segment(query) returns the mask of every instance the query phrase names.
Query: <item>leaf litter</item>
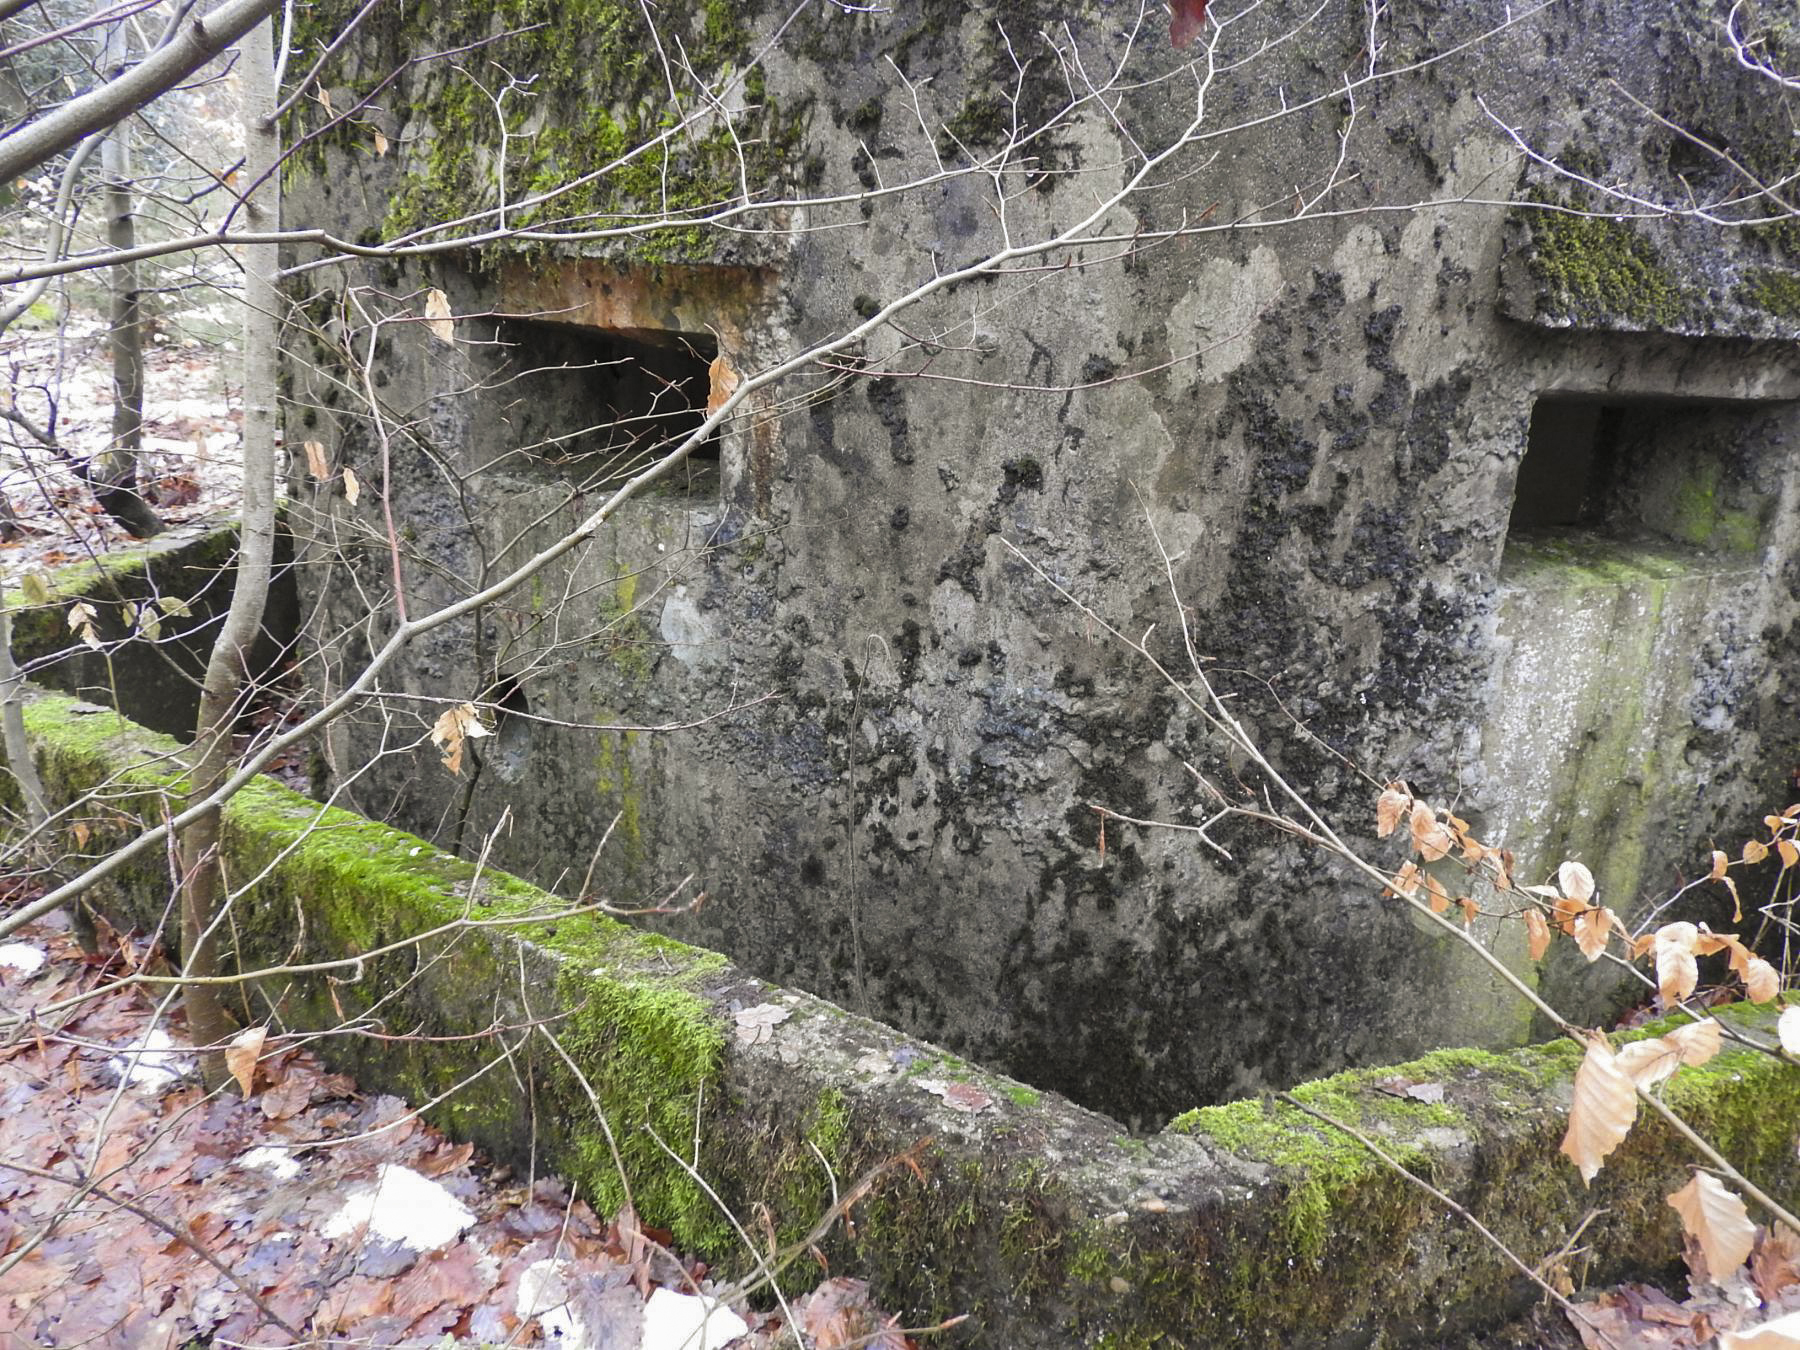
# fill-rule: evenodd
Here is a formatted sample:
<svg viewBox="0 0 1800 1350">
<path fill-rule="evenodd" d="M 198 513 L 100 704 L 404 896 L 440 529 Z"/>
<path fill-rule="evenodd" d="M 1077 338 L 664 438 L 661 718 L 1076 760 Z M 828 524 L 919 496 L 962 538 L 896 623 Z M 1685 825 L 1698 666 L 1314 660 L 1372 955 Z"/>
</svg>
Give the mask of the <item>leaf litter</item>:
<svg viewBox="0 0 1800 1350">
<path fill-rule="evenodd" d="M 767 1350 L 795 1343 L 782 1314 L 722 1300 L 706 1264 L 671 1252 L 671 1234 L 642 1225 L 628 1208 L 606 1221 L 562 1180 L 544 1176 L 528 1184 L 422 1122 L 399 1097 L 367 1093 L 267 1027 L 236 1038 L 232 1087 L 210 1097 L 197 1080 L 178 1014 L 158 1024 L 156 1003 L 140 988 L 104 990 L 111 974 L 142 963 L 149 953 L 129 944 L 97 957 L 82 952 L 58 915 L 25 929 L 18 944 L 43 956 L 0 962 L 0 1009 L 27 1015 L 73 995 L 101 991 L 68 1014 L 34 1019 L 0 1038 L 0 1344 L 131 1349 L 202 1341 L 249 1346 L 350 1343 L 365 1347 L 433 1347 L 452 1337 L 563 1350 Z M 836 1276 L 788 1305 L 816 1350 L 917 1348 L 871 1301 L 866 1283 Z"/>
</svg>

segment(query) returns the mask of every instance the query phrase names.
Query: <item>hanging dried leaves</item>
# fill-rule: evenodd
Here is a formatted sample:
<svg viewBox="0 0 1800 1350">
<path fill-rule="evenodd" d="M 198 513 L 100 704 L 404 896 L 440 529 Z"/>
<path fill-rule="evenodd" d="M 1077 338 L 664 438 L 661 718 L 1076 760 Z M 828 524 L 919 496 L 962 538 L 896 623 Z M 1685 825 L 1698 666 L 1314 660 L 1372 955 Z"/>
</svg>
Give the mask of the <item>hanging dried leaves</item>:
<svg viewBox="0 0 1800 1350">
<path fill-rule="evenodd" d="M 442 753 L 444 766 L 454 775 L 460 775 L 464 747 L 467 740 L 485 737 L 492 733 L 480 722 L 479 712 L 472 703 L 463 703 L 446 710 L 434 723 L 431 735 L 433 741 Z"/>
<path fill-rule="evenodd" d="M 1746 963 L 1742 976 L 1747 996 L 1752 1002 L 1763 1003 L 1774 999 L 1781 991 L 1781 976 L 1771 963 L 1759 957 L 1751 956 Z"/>
<path fill-rule="evenodd" d="M 1609 930 L 1617 924 L 1616 915 L 1608 908 L 1589 908 L 1576 918 L 1573 935 L 1579 948 L 1591 964 L 1605 952 Z"/>
<path fill-rule="evenodd" d="M 306 440 L 303 445 L 309 472 L 315 479 L 324 480 L 331 476 L 324 445 L 316 440 Z"/>
<path fill-rule="evenodd" d="M 1700 1244 L 1712 1281 L 1723 1284 L 1741 1266 L 1750 1253 L 1756 1237 L 1756 1228 L 1740 1198 L 1707 1172 L 1696 1172 L 1687 1185 L 1667 1197 L 1667 1202 L 1681 1217 L 1685 1231 Z"/>
<path fill-rule="evenodd" d="M 453 344 L 455 340 L 454 318 L 446 295 L 441 289 L 431 288 L 427 294 L 425 305 L 425 316 L 428 328 L 434 338 L 445 344 Z"/>
<path fill-rule="evenodd" d="M 1397 781 L 1387 786 L 1378 799 L 1376 808 L 1378 837 L 1385 839 L 1392 835 L 1402 821 L 1412 811 L 1413 799 L 1404 782 Z"/>
<path fill-rule="evenodd" d="M 1605 1035 L 1594 1033 L 1588 1037 L 1588 1048 L 1576 1075 L 1568 1128 L 1558 1150 L 1574 1161 L 1585 1183 L 1590 1183 L 1608 1156 L 1626 1138 L 1637 1114 L 1637 1096 L 1631 1077 L 1621 1069 Z"/>
<path fill-rule="evenodd" d="M 1698 971 L 1695 950 L 1700 934 L 1694 923 L 1677 922 L 1662 926 L 1654 934 L 1653 952 L 1657 973 L 1659 995 L 1666 1005 L 1684 1000 L 1692 994 L 1698 983 Z"/>
<path fill-rule="evenodd" d="M 346 466 L 343 473 L 344 494 L 350 505 L 355 506 L 358 501 L 360 493 L 360 481 L 352 468 Z"/>
<path fill-rule="evenodd" d="M 1411 811 L 1410 828 L 1413 844 L 1425 862 L 1434 862 L 1447 856 L 1453 847 L 1454 841 L 1447 827 L 1439 821 L 1435 812 L 1425 802 L 1415 802 Z"/>
<path fill-rule="evenodd" d="M 1531 960 L 1536 961 L 1542 959 L 1549 947 L 1552 937 L 1550 929 L 1541 912 L 1535 909 L 1530 909 L 1524 914 L 1528 937 L 1528 953 Z"/>
</svg>

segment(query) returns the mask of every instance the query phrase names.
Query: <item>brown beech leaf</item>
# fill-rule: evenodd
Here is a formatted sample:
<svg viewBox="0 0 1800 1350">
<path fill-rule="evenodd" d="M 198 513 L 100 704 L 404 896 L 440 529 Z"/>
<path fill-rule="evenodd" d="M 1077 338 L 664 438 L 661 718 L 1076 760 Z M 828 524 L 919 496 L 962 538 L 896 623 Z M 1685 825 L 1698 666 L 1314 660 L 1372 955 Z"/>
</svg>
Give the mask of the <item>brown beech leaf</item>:
<svg viewBox="0 0 1800 1350">
<path fill-rule="evenodd" d="M 1800 1055 L 1800 1005 L 1784 1009 L 1777 1021 L 1777 1033 L 1782 1049 L 1791 1055 Z"/>
<path fill-rule="evenodd" d="M 1605 952 L 1609 930 L 1616 924 L 1616 915 L 1608 908 L 1589 908 L 1575 920 L 1573 935 L 1578 946 L 1591 964 Z"/>
<path fill-rule="evenodd" d="M 1435 877 L 1427 876 L 1425 882 L 1428 901 L 1433 912 L 1441 915 L 1449 908 L 1450 898 L 1444 886 Z"/>
<path fill-rule="evenodd" d="M 1657 970 L 1659 993 L 1666 1005 L 1680 1001 L 1692 994 L 1698 982 L 1698 971 L 1694 952 L 1699 936 L 1696 926 L 1685 921 L 1665 925 L 1656 931 L 1653 951 Z"/>
<path fill-rule="evenodd" d="M 1416 896 L 1420 880 L 1423 874 L 1420 868 L 1409 859 L 1400 868 L 1393 878 L 1388 889 L 1384 891 L 1384 895 L 1392 895 L 1396 894 L 1412 898 Z"/>
<path fill-rule="evenodd" d="M 1541 912 L 1534 908 L 1526 911 L 1525 920 L 1528 936 L 1528 955 L 1534 961 L 1541 960 L 1551 943 L 1552 933 Z"/>
<path fill-rule="evenodd" d="M 1800 859 L 1800 848 L 1790 839 L 1783 838 L 1775 841 L 1775 846 L 1780 856 L 1783 870 L 1793 867 Z"/>
<path fill-rule="evenodd" d="M 256 1067 L 269 1029 L 265 1025 L 247 1029 L 233 1038 L 224 1051 L 224 1059 L 228 1071 L 238 1084 L 244 1097 L 249 1098 L 252 1094 Z"/>
<path fill-rule="evenodd" d="M 1412 807 L 1412 799 L 1403 782 L 1396 782 L 1388 785 L 1378 798 L 1376 811 L 1378 837 L 1387 839 L 1393 832 Z"/>
<path fill-rule="evenodd" d="M 1696 1172 L 1687 1185 L 1667 1197 L 1667 1201 L 1681 1216 L 1684 1230 L 1700 1244 L 1712 1279 L 1715 1283 L 1724 1284 L 1750 1254 L 1757 1231 L 1741 1199 L 1708 1173 Z"/>
<path fill-rule="evenodd" d="M 1682 1064 L 1695 1067 L 1705 1064 L 1718 1054 L 1722 1045 L 1722 1031 L 1720 1023 L 1715 1018 L 1707 1018 L 1674 1029 L 1661 1038 L 1678 1049 Z"/>
<path fill-rule="evenodd" d="M 1781 979 L 1778 971 L 1768 962 L 1760 957 L 1752 956 L 1749 960 L 1742 978 L 1750 1001 L 1758 1003 L 1771 1001 L 1781 990 Z"/>
<path fill-rule="evenodd" d="M 1582 915 L 1588 912 L 1589 907 L 1582 901 L 1558 895 L 1552 903 L 1556 915 L 1555 924 L 1565 935 L 1574 937 L 1576 924 Z"/>
<path fill-rule="evenodd" d="M 1728 855 L 1724 851 L 1714 849 L 1711 853 L 1711 866 L 1710 879 L 1715 881 L 1724 877 L 1729 863 Z"/>
<path fill-rule="evenodd" d="M 741 378 L 721 353 L 709 365 L 709 393 L 707 405 L 708 416 L 717 411 L 728 401 L 741 382 Z"/>
<path fill-rule="evenodd" d="M 1753 1284 L 1765 1304 L 1772 1303 L 1785 1291 L 1800 1283 L 1800 1236 L 1779 1223 L 1772 1228 L 1761 1230 L 1749 1261 L 1749 1268 Z"/>
<path fill-rule="evenodd" d="M 478 711 L 473 704 L 465 702 L 447 709 L 434 723 L 431 735 L 434 742 L 443 754 L 443 764 L 454 775 L 460 775 L 465 740 L 486 737 L 492 733 L 481 723 Z"/>
<path fill-rule="evenodd" d="M 1425 862 L 1433 862 L 1447 856 L 1451 849 L 1453 841 L 1447 828 L 1437 820 L 1435 812 L 1425 802 L 1414 802 L 1410 819 L 1410 830 L 1413 842 Z"/>
<path fill-rule="evenodd" d="M 1694 952 L 1697 957 L 1703 957 L 1724 950 L 1743 950 L 1736 934 L 1718 934 L 1713 932 L 1703 923 L 1697 926 L 1697 934 L 1694 945 Z"/>
<path fill-rule="evenodd" d="M 1590 901 L 1595 892 L 1595 882 L 1590 870 L 1583 864 L 1573 861 L 1565 861 L 1558 869 L 1558 882 L 1563 894 L 1574 900 Z"/>
<path fill-rule="evenodd" d="M 1620 1048 L 1615 1057 L 1618 1067 L 1637 1087 L 1649 1087 L 1670 1077 L 1682 1063 L 1681 1051 L 1663 1036 L 1632 1042 Z"/>
<path fill-rule="evenodd" d="M 1589 1183 L 1603 1166 L 1604 1160 L 1625 1138 L 1635 1120 L 1638 1099 L 1631 1079 L 1620 1067 L 1605 1035 L 1593 1032 L 1587 1039 L 1587 1051 L 1576 1074 L 1568 1127 L 1559 1148 L 1577 1167 L 1585 1183 Z"/>
<path fill-rule="evenodd" d="M 434 338 L 445 344 L 453 344 L 455 339 L 454 318 L 446 295 L 441 289 L 431 288 L 426 295 L 425 314 L 428 328 Z"/>
<path fill-rule="evenodd" d="M 316 440 L 306 440 L 303 445 L 309 472 L 316 479 L 324 480 L 331 476 L 328 462 L 325 456 L 325 448 L 322 443 Z"/>
<path fill-rule="evenodd" d="M 359 500 L 360 492 L 360 480 L 352 468 L 346 466 L 343 471 L 343 478 L 344 494 L 350 505 L 355 506 Z"/>
<path fill-rule="evenodd" d="M 1734 900 L 1734 911 L 1733 922 L 1741 922 L 1743 918 L 1742 902 L 1734 879 L 1726 875 L 1721 879 Z"/>
<path fill-rule="evenodd" d="M 1462 896 L 1456 900 L 1463 912 L 1463 921 L 1466 926 L 1473 923 L 1480 913 L 1479 907 L 1472 897 Z"/>
<path fill-rule="evenodd" d="M 1769 855 L 1769 848 L 1760 841 L 1753 838 L 1745 841 L 1742 851 L 1742 860 L 1747 864 L 1754 864 L 1762 862 Z"/>
</svg>

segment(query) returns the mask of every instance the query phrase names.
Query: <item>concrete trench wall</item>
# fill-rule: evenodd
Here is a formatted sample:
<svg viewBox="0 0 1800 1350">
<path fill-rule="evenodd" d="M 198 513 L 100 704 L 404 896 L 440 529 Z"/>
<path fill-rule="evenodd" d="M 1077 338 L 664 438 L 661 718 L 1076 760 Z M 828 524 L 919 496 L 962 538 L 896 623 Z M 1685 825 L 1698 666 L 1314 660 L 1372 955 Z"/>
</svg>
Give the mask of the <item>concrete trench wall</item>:
<svg viewBox="0 0 1800 1350">
<path fill-rule="evenodd" d="M 826 1246 L 835 1269 L 869 1275 L 879 1300 L 916 1326 L 967 1313 L 948 1342 L 983 1347 L 1429 1346 L 1473 1340 L 1532 1302 L 1537 1291 L 1474 1233 L 1343 1135 L 1286 1105 L 1251 1099 L 1185 1113 L 1156 1135 L 1131 1138 L 1109 1119 L 806 994 L 771 986 L 720 956 L 594 916 L 508 924 L 560 908 L 553 895 L 262 779 L 227 807 L 224 846 L 228 875 L 255 881 L 235 902 L 231 959 L 253 969 L 355 956 L 471 917 L 477 924 L 321 977 L 274 974 L 243 994 L 282 1033 L 322 1031 L 367 1014 L 398 1037 L 327 1036 L 315 1043 L 329 1063 L 356 1073 L 364 1089 L 402 1091 L 447 1130 L 515 1163 L 558 1168 L 604 1210 L 624 1199 L 600 1113 L 617 1143 L 641 1217 L 731 1272 L 747 1262 L 723 1216 L 662 1144 L 685 1156 L 698 1140 L 698 1171 L 736 1216 L 765 1214 L 784 1240 L 800 1238 L 856 1179 L 887 1165 Z M 1588 1189 L 1557 1152 L 1577 1051 L 1565 1043 L 1503 1053 L 1448 1049 L 1411 1064 L 1352 1072 L 1295 1088 L 1296 1099 L 1358 1129 L 1455 1198 L 1531 1265 L 1551 1256 L 1580 1228 L 1596 1282 L 1671 1265 L 1680 1247 L 1674 1212 L 1662 1199 L 1688 1172 L 1679 1141 L 1646 1118 Z M 35 692 L 25 710 L 30 741 L 72 855 L 98 856 L 179 802 L 177 746 L 87 702 Z M 1701 1070 L 1683 1069 L 1667 1088 L 1669 1101 L 1763 1186 L 1780 1195 L 1800 1183 L 1790 1124 L 1800 1103 L 1800 1075 L 1767 1055 L 1733 1048 Z M 113 921 L 155 927 L 168 914 L 169 875 L 155 850 L 94 895 Z M 757 1040 L 737 1035 L 738 1011 L 773 1004 L 787 1015 Z M 1770 1013 L 1718 1009 L 1732 1029 L 1768 1037 Z M 532 1025 L 553 1029 L 585 1081 L 578 1083 Z M 1395 1096 L 1396 1084 L 1441 1088 L 1438 1102 Z"/>
<path fill-rule="evenodd" d="M 1114 827 L 1102 858 L 1092 802 L 1142 817 L 1180 818 L 1193 804 L 1184 759 L 1226 782 L 1234 769 L 1147 677 L 1102 643 L 1001 547 L 1013 541 L 1129 632 L 1174 619 L 1141 512 L 1155 516 L 1206 653 L 1282 764 L 1345 829 L 1373 821 L 1369 789 L 1335 757 L 1406 779 L 1512 846 L 1529 881 L 1579 856 L 1628 915 L 1661 896 L 1702 847 L 1788 797 L 1794 750 L 1797 314 L 1777 301 L 1795 276 L 1783 236 L 1497 208 L 1378 209 L 1468 196 L 1582 207 L 1567 185 L 1521 163 L 1482 107 L 1596 177 L 1664 182 L 1677 147 L 1606 89 L 1618 71 L 1665 114 L 1788 160 L 1755 82 L 1718 49 L 1714 8 L 1582 0 L 1555 6 L 1422 75 L 1367 90 L 1344 203 L 1371 213 L 1220 232 L 1048 283 L 997 278 L 921 307 L 907 329 L 944 335 L 933 369 L 975 382 L 809 376 L 772 392 L 722 438 L 717 464 L 629 506 L 605 536 L 491 609 L 422 640 L 327 748 L 329 782 L 364 810 L 467 853 L 509 813 L 495 860 L 552 889 L 581 874 L 614 819 L 606 894 L 631 904 L 694 872 L 712 903 L 666 932 L 1146 1129 L 1198 1103 L 1447 1045 L 1517 1045 L 1531 1026 L 1478 962 L 1284 841 L 1239 829 L 1228 864 L 1179 836 Z M 458 313 L 553 319 L 559 340 L 534 353 L 526 329 L 470 318 L 449 347 L 413 323 L 387 329 L 378 370 L 406 423 L 386 479 L 365 423 L 307 368 L 332 356 L 296 330 L 290 419 L 372 486 L 361 504 L 296 480 L 293 510 L 305 557 L 353 571 L 304 570 L 316 683 L 327 694 L 387 632 L 383 492 L 401 520 L 413 610 L 457 599 L 569 527 L 594 500 L 594 440 L 531 452 L 631 394 L 565 373 L 469 392 L 540 363 L 564 365 L 571 339 L 707 341 L 740 373 L 822 338 L 995 237 L 974 179 L 772 236 L 675 236 L 595 255 L 506 252 L 333 270 L 395 296 L 441 287 Z M 1009 34 L 1062 23 L 1090 56 L 1117 50 L 1130 5 L 927 3 L 877 15 L 813 6 L 765 63 L 755 167 L 788 191 L 853 192 L 933 163 L 887 61 L 929 84 L 928 110 L 978 147 Z M 483 124 L 448 75 L 416 68 L 383 93 L 376 118 L 394 154 L 339 133 L 314 142 L 289 183 L 294 213 L 350 238 L 484 200 Z M 595 169 L 651 89 L 592 5 L 525 7 L 548 26 L 494 55 L 541 73 L 531 170 L 547 183 Z M 1202 170 L 1120 214 L 1123 234 L 1202 214 L 1238 220 L 1317 175 L 1340 126 L 1334 103 L 1221 141 Z M 1590 399 L 1632 430 L 1570 528 L 1516 532 L 1508 521 L 1538 399 Z M 1359 58 L 1364 7 L 1329 5 L 1299 39 L 1219 86 L 1215 106 L 1247 119 Z M 327 77 L 349 99 L 418 48 L 456 46 L 526 12 L 472 4 L 374 22 Z M 440 772 L 430 748 L 394 754 L 436 715 L 432 698 L 486 696 L 506 714 L 473 788 Z M 1499 7 L 1427 2 L 1396 21 L 1383 59 L 1400 65 L 1475 39 Z M 699 60 L 742 62 L 788 8 L 750 3 L 688 35 Z M 1090 199 L 1078 173 L 1017 199 L 1019 234 L 1067 223 Z M 1054 169 L 1117 163 L 1124 143 L 1091 118 L 1044 145 Z M 1549 967 L 1547 988 L 1576 1014 L 1599 1020 L 1619 996 L 1590 970 Z M 1182 111 L 1153 84 L 1120 105 L 1141 138 L 1167 136 Z M 1270 3 L 1231 37 L 1247 51 L 1312 5 Z M 1488 938 L 1523 969 L 1519 925 L 1493 923 Z M 1028 77 L 1028 107 L 1052 107 L 1053 64 Z M 1177 58 L 1152 42 L 1133 71 L 1165 75 Z M 872 364 L 904 357 L 891 331 L 861 353 Z M 679 734 L 611 729 L 700 722 Z"/>
</svg>

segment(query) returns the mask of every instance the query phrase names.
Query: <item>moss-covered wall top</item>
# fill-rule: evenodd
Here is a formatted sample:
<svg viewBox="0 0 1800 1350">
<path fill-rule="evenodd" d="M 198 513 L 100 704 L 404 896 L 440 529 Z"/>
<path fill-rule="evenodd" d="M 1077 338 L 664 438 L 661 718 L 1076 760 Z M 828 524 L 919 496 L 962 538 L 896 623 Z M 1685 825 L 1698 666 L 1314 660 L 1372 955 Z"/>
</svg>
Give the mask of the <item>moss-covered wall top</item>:
<svg viewBox="0 0 1800 1350">
<path fill-rule="evenodd" d="M 1512 219 L 1501 308 L 1513 317 L 1557 327 L 1784 338 L 1800 336 L 1800 226 L 1794 215 L 1796 111 L 1779 80 L 1740 61 L 1732 38 L 1773 72 L 1791 70 L 1797 57 L 1792 4 L 1734 6 L 1719 0 L 1671 7 L 1585 2 L 1561 7 L 1585 40 L 1556 47 L 1551 69 L 1573 108 L 1554 136 L 1528 142 L 1540 160 L 1528 164 L 1524 207 Z"/>
<path fill-rule="evenodd" d="M 808 110 L 805 97 L 771 98 L 744 20 L 744 7 L 726 0 L 658 8 L 656 36 L 650 37 L 643 8 L 631 0 L 495 0 L 447 5 L 416 0 L 378 9 L 322 76 L 328 99 L 301 104 L 288 131 L 295 142 L 315 134 L 312 148 L 296 160 L 301 173 L 321 166 L 317 150 L 329 144 L 350 153 L 394 160 L 394 187 L 378 231 L 388 238 L 461 220 L 470 234 L 497 227 L 606 232 L 654 217 L 701 218 L 745 199 L 774 200 L 790 195 L 802 170 L 795 147 Z M 613 243 L 643 261 L 694 261 L 713 257 L 724 234 L 677 227 Z M 320 51 L 361 6 L 346 0 L 325 0 L 305 8 L 296 39 L 303 50 Z"/>
</svg>

